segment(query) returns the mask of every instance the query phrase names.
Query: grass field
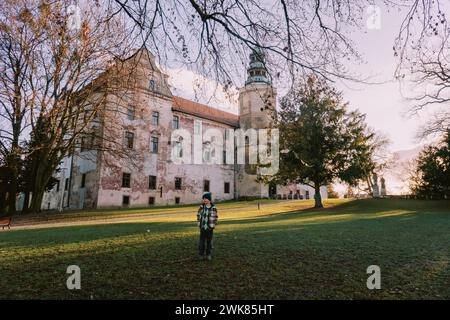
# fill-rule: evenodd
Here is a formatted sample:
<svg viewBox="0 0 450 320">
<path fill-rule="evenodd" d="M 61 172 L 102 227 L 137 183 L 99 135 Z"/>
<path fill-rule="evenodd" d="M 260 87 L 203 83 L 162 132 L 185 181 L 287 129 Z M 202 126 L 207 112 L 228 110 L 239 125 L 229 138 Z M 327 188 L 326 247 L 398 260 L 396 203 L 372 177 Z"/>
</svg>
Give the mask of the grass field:
<svg viewBox="0 0 450 320">
<path fill-rule="evenodd" d="M 179 213 L 185 213 L 190 214 L 198 208 L 198 204 L 194 205 L 188 205 L 154 206 L 142 208 L 125 208 L 101 210 L 100 209 L 91 211 L 76 211 L 78 210 L 59 212 L 53 211 L 45 211 L 38 214 L 31 214 L 21 215 L 19 214 L 14 217 L 14 224 L 17 225 L 40 224 L 67 222 L 74 222 L 82 220 L 89 220 L 89 221 L 118 218 L 142 217 L 143 216 Z M 250 206 L 256 206 L 258 202 L 262 205 L 266 204 L 279 203 L 283 202 L 283 200 L 262 199 L 257 201 L 229 201 L 219 202 L 218 204 L 221 208 L 228 209 L 237 209 Z"/>
<path fill-rule="evenodd" d="M 214 236 L 214 258 L 211 262 L 197 260 L 197 245 L 198 231 L 195 222 L 195 207 L 184 207 L 177 215 L 157 216 L 143 219 L 129 211 L 127 216 L 133 220 L 116 223 L 82 224 L 62 227 L 53 226 L 0 232 L 0 298 L 75 299 L 348 299 L 450 299 L 450 201 L 380 200 L 330 200 L 325 202 L 326 208 L 321 210 L 308 209 L 313 201 L 298 201 L 263 204 L 260 210 L 243 203 L 246 209 L 239 210 L 239 205 L 230 203 L 218 207 L 220 221 Z M 77 264 L 81 269 L 81 290 L 67 290 L 66 285 L 66 267 Z M 368 290 L 366 286 L 368 265 L 378 265 L 381 269 L 381 290 Z"/>
</svg>

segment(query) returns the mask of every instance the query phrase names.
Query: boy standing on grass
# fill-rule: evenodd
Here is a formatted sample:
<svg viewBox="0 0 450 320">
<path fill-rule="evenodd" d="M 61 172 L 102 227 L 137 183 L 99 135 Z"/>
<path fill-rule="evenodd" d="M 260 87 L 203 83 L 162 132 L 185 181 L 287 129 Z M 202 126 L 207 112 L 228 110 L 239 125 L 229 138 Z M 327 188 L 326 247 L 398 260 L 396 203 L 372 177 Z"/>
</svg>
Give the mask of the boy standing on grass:
<svg viewBox="0 0 450 320">
<path fill-rule="evenodd" d="M 217 210 L 215 206 L 212 202 L 212 196 L 210 192 L 206 192 L 202 197 L 203 203 L 198 209 L 197 218 L 198 225 L 200 229 L 199 254 L 199 258 L 202 259 L 206 256 L 208 260 L 212 260 L 211 254 L 212 248 L 212 243 L 213 231 L 217 223 L 218 217 Z"/>
</svg>

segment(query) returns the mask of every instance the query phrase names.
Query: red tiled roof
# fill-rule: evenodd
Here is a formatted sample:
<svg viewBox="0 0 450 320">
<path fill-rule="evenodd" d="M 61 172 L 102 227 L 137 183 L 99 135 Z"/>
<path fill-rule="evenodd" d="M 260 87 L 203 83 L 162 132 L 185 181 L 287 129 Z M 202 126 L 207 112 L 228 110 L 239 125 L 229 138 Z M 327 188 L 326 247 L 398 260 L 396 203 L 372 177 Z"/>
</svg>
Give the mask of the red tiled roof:
<svg viewBox="0 0 450 320">
<path fill-rule="evenodd" d="M 173 96 L 173 101 L 172 110 L 177 111 L 196 116 L 206 119 L 230 125 L 234 127 L 239 127 L 239 119 L 237 115 L 214 108 L 209 106 L 188 100 L 177 96 Z"/>
</svg>

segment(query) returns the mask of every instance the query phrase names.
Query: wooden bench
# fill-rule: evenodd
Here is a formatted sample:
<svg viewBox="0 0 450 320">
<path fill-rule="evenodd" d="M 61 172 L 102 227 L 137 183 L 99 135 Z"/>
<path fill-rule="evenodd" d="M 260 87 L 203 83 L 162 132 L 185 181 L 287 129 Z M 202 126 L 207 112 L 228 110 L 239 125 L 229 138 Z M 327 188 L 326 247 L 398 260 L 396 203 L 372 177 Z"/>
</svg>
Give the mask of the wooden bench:
<svg viewBox="0 0 450 320">
<path fill-rule="evenodd" d="M 3 231 L 5 227 L 8 227 L 10 230 L 11 221 L 11 217 L 0 217 L 0 227 L 4 228 L 3 229 Z"/>
</svg>

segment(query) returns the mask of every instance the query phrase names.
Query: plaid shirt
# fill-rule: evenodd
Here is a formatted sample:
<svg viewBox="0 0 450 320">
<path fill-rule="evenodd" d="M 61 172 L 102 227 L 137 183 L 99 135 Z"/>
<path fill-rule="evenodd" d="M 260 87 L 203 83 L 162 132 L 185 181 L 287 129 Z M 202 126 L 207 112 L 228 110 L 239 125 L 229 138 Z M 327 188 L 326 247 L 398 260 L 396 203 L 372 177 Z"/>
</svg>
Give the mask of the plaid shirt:
<svg viewBox="0 0 450 320">
<path fill-rule="evenodd" d="M 208 229 L 214 229 L 216 225 L 218 220 L 218 216 L 216 207 L 215 207 L 212 203 L 210 208 L 208 209 L 203 203 L 199 208 L 197 214 L 197 223 L 200 228 Z"/>
</svg>

